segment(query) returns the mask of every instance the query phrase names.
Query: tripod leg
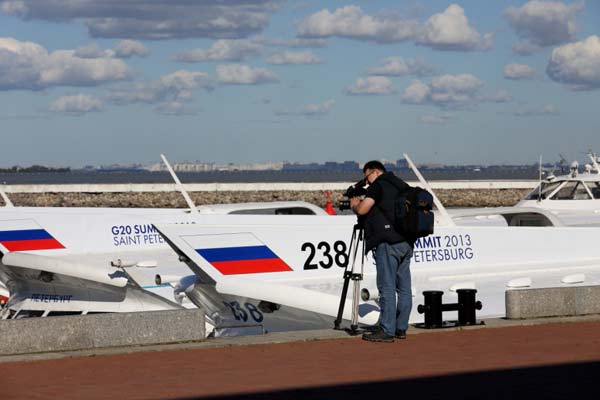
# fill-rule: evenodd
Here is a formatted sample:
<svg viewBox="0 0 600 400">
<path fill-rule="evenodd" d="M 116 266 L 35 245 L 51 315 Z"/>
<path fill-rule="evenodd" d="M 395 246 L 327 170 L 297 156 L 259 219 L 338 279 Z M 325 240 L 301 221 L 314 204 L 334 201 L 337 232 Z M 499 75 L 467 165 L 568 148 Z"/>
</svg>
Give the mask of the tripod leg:
<svg viewBox="0 0 600 400">
<path fill-rule="evenodd" d="M 353 251 L 353 247 L 357 247 L 357 241 L 356 243 L 357 236 L 355 227 L 352 234 L 350 244 L 348 251 L 348 264 L 346 265 L 346 269 L 344 273 L 344 280 L 338 311 L 337 317 L 334 322 L 334 330 L 341 330 L 341 325 L 349 284 L 350 279 L 352 275 L 352 270 L 354 267 L 354 261 L 350 265 L 350 261 Z M 348 270 L 348 266 L 352 266 L 350 270 Z M 356 254 L 356 249 L 353 253 Z"/>
<path fill-rule="evenodd" d="M 347 295 L 350 278 L 350 274 L 345 273 L 344 277 L 344 281 L 338 311 L 337 317 L 334 322 L 334 330 L 341 330 L 341 323 L 343 315 L 343 311 L 345 306 L 345 302 Z"/>
<path fill-rule="evenodd" d="M 360 283 L 363 278 L 364 269 L 365 251 L 365 244 L 363 238 L 363 231 L 362 228 L 359 232 L 357 242 L 357 252 L 358 250 L 358 243 L 362 243 L 361 250 L 361 260 L 360 273 L 355 273 L 353 268 L 352 278 L 354 282 L 352 316 L 351 323 L 351 327 L 350 327 L 353 332 L 357 332 L 358 328 L 359 309 L 360 295 Z M 357 255 L 355 252 L 355 259 Z"/>
<path fill-rule="evenodd" d="M 358 310 L 359 302 L 360 284 L 360 280 L 354 278 L 353 295 L 353 302 L 352 315 L 350 329 L 355 333 L 358 329 Z"/>
</svg>

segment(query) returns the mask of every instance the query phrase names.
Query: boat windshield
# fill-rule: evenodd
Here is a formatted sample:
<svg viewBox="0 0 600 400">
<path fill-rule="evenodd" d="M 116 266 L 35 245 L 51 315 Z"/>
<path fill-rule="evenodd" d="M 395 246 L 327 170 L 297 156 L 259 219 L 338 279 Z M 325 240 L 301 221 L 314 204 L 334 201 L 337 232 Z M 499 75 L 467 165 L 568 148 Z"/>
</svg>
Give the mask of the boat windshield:
<svg viewBox="0 0 600 400">
<path fill-rule="evenodd" d="M 551 200 L 589 200 L 590 196 L 586 188 L 584 183 L 579 181 L 568 181 L 562 186 L 556 194 L 551 197 Z"/>
<path fill-rule="evenodd" d="M 525 199 L 528 200 L 532 200 L 545 199 L 564 181 L 558 181 L 556 182 L 545 182 L 541 183 L 541 188 L 539 186 L 527 195 Z"/>
<path fill-rule="evenodd" d="M 586 184 L 588 188 L 592 194 L 594 199 L 600 199 L 600 182 L 586 182 Z"/>
</svg>

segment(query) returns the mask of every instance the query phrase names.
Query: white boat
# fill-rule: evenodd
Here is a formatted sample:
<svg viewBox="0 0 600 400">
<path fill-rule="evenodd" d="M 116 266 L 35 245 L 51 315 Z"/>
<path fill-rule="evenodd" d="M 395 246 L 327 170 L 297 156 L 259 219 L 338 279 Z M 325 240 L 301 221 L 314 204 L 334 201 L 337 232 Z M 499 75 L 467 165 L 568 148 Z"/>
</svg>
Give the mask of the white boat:
<svg viewBox="0 0 600 400">
<path fill-rule="evenodd" d="M 558 176 L 550 175 L 522 200 L 515 207 L 539 208 L 547 210 L 554 214 L 566 224 L 571 226 L 600 225 L 600 170 L 595 153 L 589 153 L 592 164 L 586 164 L 584 172 L 580 174 L 577 162 L 572 163 L 569 174 Z"/>
<path fill-rule="evenodd" d="M 540 184 L 513 207 L 483 208 L 466 208 L 449 210 L 456 223 L 463 226 L 600 226 L 600 170 L 595 153 L 589 153 L 592 163 L 585 166 L 584 172 L 579 173 L 579 166 L 577 162 L 572 162 L 569 174 L 555 176 L 551 173 L 546 179 L 540 179 Z M 537 212 L 543 210 L 542 214 Z"/>
</svg>

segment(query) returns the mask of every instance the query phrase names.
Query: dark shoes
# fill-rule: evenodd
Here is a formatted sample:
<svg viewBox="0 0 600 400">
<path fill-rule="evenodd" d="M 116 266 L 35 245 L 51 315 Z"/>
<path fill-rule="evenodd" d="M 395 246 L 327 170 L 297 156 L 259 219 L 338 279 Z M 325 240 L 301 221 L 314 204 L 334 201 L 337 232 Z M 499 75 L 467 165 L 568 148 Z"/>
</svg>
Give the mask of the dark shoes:
<svg viewBox="0 0 600 400">
<path fill-rule="evenodd" d="M 378 325 L 372 325 L 364 326 L 362 329 L 366 332 L 375 332 L 383 330 L 381 326 L 377 324 Z"/>
<path fill-rule="evenodd" d="M 387 334 L 382 330 L 376 330 L 378 331 L 363 334 L 362 339 L 368 341 L 375 342 L 379 342 L 392 343 L 394 340 L 394 336 L 393 336 Z"/>
<path fill-rule="evenodd" d="M 406 339 L 406 331 L 404 330 L 396 330 L 395 333 L 395 338 L 402 339 Z"/>
<path fill-rule="evenodd" d="M 368 333 L 363 334 L 362 338 L 365 340 L 375 342 L 384 342 L 388 343 L 393 342 L 395 338 L 403 340 L 406 339 L 406 330 L 396 330 L 394 336 L 388 335 L 384 332 L 380 325 L 373 325 L 364 328 Z"/>
</svg>

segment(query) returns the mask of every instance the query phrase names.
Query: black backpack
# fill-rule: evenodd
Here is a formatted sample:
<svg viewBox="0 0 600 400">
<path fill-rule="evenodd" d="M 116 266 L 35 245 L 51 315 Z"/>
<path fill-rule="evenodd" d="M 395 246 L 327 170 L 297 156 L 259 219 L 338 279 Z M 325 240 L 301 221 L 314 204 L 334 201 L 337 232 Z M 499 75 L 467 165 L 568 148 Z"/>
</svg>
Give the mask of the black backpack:
<svg viewBox="0 0 600 400">
<path fill-rule="evenodd" d="M 394 202 L 394 229 L 405 237 L 415 239 L 427 236 L 434 232 L 433 196 L 427 191 L 419 187 L 412 187 L 412 186 L 400 191 Z"/>
</svg>

